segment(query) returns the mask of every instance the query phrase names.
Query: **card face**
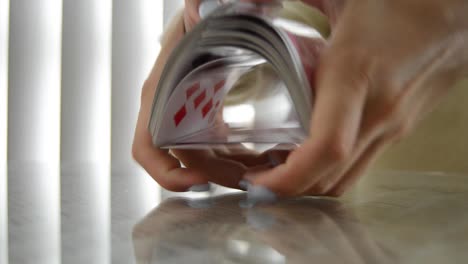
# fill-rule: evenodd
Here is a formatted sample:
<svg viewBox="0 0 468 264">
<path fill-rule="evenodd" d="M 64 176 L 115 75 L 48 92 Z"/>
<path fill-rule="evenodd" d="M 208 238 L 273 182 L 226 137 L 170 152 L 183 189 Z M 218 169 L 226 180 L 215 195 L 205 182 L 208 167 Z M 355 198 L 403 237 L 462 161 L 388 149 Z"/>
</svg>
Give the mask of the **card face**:
<svg viewBox="0 0 468 264">
<path fill-rule="evenodd" d="M 174 123 L 176 127 L 184 120 L 187 114 L 186 105 L 184 104 L 177 112 L 174 116 Z"/>
<path fill-rule="evenodd" d="M 194 94 L 200 90 L 200 82 L 196 82 L 186 90 L 186 99 L 189 100 Z"/>
<path fill-rule="evenodd" d="M 213 126 L 217 116 L 222 114 L 221 110 L 222 104 L 224 98 L 243 72 L 245 72 L 251 67 L 245 68 L 232 68 L 224 67 L 200 74 L 196 72 L 192 74 L 178 85 L 171 95 L 166 105 L 165 112 L 162 122 L 162 128 L 158 136 L 160 142 L 168 141 L 183 137 L 209 128 Z"/>
</svg>

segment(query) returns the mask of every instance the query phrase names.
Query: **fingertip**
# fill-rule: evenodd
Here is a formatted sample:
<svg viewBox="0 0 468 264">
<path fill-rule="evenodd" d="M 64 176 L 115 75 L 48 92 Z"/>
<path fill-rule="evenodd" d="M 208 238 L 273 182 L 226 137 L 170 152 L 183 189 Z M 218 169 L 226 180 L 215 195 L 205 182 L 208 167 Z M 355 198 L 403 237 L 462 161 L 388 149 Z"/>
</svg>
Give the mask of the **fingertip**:
<svg viewBox="0 0 468 264">
<path fill-rule="evenodd" d="M 164 174 L 156 175 L 153 177 L 158 183 L 162 187 L 167 190 L 175 192 L 186 192 L 195 186 L 205 186 L 209 184 L 208 180 L 199 172 L 195 170 L 191 169 L 183 168 L 176 168 Z"/>
<path fill-rule="evenodd" d="M 297 196 L 301 189 L 297 182 L 296 178 L 292 177 L 289 177 L 286 164 L 282 164 L 274 168 L 259 172 L 252 173 L 248 173 L 245 178 L 255 186 L 261 186 L 270 190 L 275 193 L 281 197 L 286 197 Z"/>
</svg>

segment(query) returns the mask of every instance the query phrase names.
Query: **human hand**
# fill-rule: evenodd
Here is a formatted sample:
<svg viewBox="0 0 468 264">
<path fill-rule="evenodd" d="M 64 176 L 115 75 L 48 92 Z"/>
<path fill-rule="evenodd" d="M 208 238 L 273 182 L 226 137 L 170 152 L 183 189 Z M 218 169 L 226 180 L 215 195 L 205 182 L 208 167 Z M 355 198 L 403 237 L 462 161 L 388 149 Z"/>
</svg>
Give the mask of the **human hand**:
<svg viewBox="0 0 468 264">
<path fill-rule="evenodd" d="M 153 145 L 151 135 L 147 127 L 149 121 L 154 94 L 164 66 L 172 50 L 183 36 L 185 31 L 191 30 L 200 19 L 198 12 L 199 1 L 187 0 L 184 12 L 177 15 L 166 31 L 162 41 L 162 49 L 151 73 L 144 85 L 142 90 L 140 111 L 135 132 L 132 151 L 134 159 L 164 188 L 173 191 L 187 191 L 193 186 L 213 182 L 227 187 L 240 188 L 239 184 L 247 170 L 252 171 L 260 170 L 271 166 L 271 162 L 283 162 L 287 156 L 288 151 L 275 149 L 261 154 L 246 149 L 240 145 L 228 148 L 220 147 L 215 149 L 193 150 L 171 150 L 171 154 L 165 150 L 161 150 Z M 186 168 L 181 167 L 181 161 Z"/>
<path fill-rule="evenodd" d="M 172 50 L 184 35 L 185 30 L 195 23 L 192 19 L 189 13 L 186 11 L 176 15 L 171 22 L 166 30 L 161 42 L 161 51 L 149 76 L 143 85 L 141 97 L 140 109 L 132 147 L 132 154 L 135 160 L 163 187 L 169 190 L 176 191 L 186 191 L 192 186 L 200 184 L 204 184 L 208 182 L 207 178 L 197 170 L 189 168 L 181 168 L 179 160 L 168 153 L 168 151 L 162 150 L 153 146 L 151 134 L 148 129 L 148 124 L 151 112 L 152 103 L 156 88 L 165 64 Z M 196 1 L 187 1 L 191 3 Z"/>
<path fill-rule="evenodd" d="M 187 0 L 184 11 L 176 16 L 164 34 L 162 41 L 162 49 L 153 69 L 142 90 L 140 110 L 132 150 L 134 158 L 160 185 L 169 190 L 176 191 L 187 191 L 191 186 L 204 184 L 210 181 L 229 187 L 238 188 L 239 182 L 247 171 L 252 172 L 271 167 L 272 163 L 283 163 L 289 152 L 284 150 L 272 150 L 260 155 L 258 153 L 241 148 L 220 148 L 209 150 L 172 150 L 172 153 L 153 147 L 151 136 L 147 128 L 147 124 L 149 120 L 151 106 L 157 84 L 160 78 L 162 70 L 172 50 L 183 36 L 186 31 L 190 31 L 200 20 L 198 10 L 201 0 Z M 325 5 L 318 2 L 313 4 L 323 10 L 329 11 L 331 5 Z M 181 168 L 180 161 L 187 167 Z M 329 16 L 333 16 L 333 12 L 328 12 Z"/>
<path fill-rule="evenodd" d="M 374 1 L 348 0 L 341 11 L 327 48 L 323 52 L 317 76 L 314 106 L 309 137 L 300 148 L 292 152 L 285 163 L 275 168 L 245 176 L 254 184 L 264 186 L 283 196 L 314 195 L 324 195 L 339 196 L 352 185 L 380 152 L 387 146 L 403 138 L 433 109 L 444 94 L 448 92 L 453 85 L 467 74 L 468 56 L 468 2 L 460 0 L 441 1 L 437 0 L 380 0 Z"/>
</svg>

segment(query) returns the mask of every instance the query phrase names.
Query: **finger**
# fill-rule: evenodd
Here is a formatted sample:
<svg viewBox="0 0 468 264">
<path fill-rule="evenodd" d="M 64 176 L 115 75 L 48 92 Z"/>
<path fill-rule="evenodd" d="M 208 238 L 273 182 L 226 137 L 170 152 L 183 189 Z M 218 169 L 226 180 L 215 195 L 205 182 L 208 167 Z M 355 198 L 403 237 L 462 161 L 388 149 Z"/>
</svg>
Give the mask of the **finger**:
<svg viewBox="0 0 468 264">
<path fill-rule="evenodd" d="M 185 27 L 187 32 L 189 31 L 201 20 L 199 12 L 200 0 L 185 0 L 185 17 L 184 15 Z"/>
<path fill-rule="evenodd" d="M 239 183 L 241 180 L 247 169 L 244 165 L 238 162 L 227 159 L 217 157 L 212 150 L 171 150 L 182 162 L 188 168 L 196 170 L 204 176 L 204 178 L 210 181 L 223 186 L 233 188 L 239 188 Z"/>
<path fill-rule="evenodd" d="M 147 123 L 149 112 L 145 108 L 141 108 L 137 123 L 132 150 L 134 159 L 147 171 L 150 176 L 164 188 L 173 191 L 185 191 L 194 185 L 207 183 L 207 180 L 201 175 L 193 170 L 181 168 L 178 160 L 169 154 L 166 150 L 162 150 L 154 146 L 152 142 L 152 138 L 147 128 Z"/>
<path fill-rule="evenodd" d="M 377 139 L 382 137 L 385 132 L 381 127 L 375 126 L 373 122 L 369 122 L 369 119 L 364 118 L 365 120 L 361 122 L 360 132 L 352 152 L 348 159 L 327 174 L 322 176 L 319 181 L 318 181 L 306 191 L 307 195 L 326 195 L 340 180 L 351 167 L 363 156 L 366 151 Z M 366 108 L 364 112 L 372 111 Z"/>
<path fill-rule="evenodd" d="M 323 195 L 328 193 L 340 182 L 348 170 L 365 155 L 368 154 L 364 152 L 370 147 L 371 143 L 387 134 L 388 144 L 397 142 L 407 136 L 427 113 L 434 109 L 438 102 L 443 96 L 455 83 L 457 71 L 447 71 L 428 78 L 422 75 L 409 82 L 406 94 L 397 105 L 396 114 L 382 117 L 374 116 L 373 113 L 377 113 L 376 109 L 381 108 L 381 106 L 377 105 L 372 106 L 368 104 L 365 110 L 365 115 L 361 131 L 362 135 L 359 136 L 361 142 L 357 143 L 356 153 L 352 155 L 353 159 L 347 165 L 332 172 L 328 175 L 323 177 L 315 186 L 307 191 L 308 194 Z"/>
<path fill-rule="evenodd" d="M 280 144 L 276 146 L 266 151 L 265 151 L 250 162 L 250 166 L 247 167 L 252 167 L 261 165 L 265 165 L 271 167 L 269 168 L 275 167 L 281 164 L 285 163 L 286 160 L 289 155 L 293 149 L 297 148 L 297 146 L 293 144 Z"/>
<path fill-rule="evenodd" d="M 398 123 L 391 120 L 386 120 L 386 127 L 376 126 L 376 123 L 368 120 L 362 122 L 360 141 L 355 149 L 356 152 L 348 164 L 324 177 L 313 187 L 307 191 L 307 195 L 321 195 L 332 194 L 336 196 L 340 195 L 355 182 L 354 178 L 359 176 L 359 172 L 363 173 L 366 169 L 354 170 L 358 172 L 349 173 L 353 167 L 361 167 L 366 166 L 355 164 L 361 162 L 362 159 L 371 159 L 370 164 L 375 158 L 369 157 L 370 153 L 375 151 L 379 153 L 379 150 L 374 150 L 375 144 L 379 144 L 383 147 L 397 142 L 406 137 L 428 112 L 435 108 L 437 102 L 455 82 L 452 73 L 445 73 L 440 76 L 435 76 L 425 83 L 424 90 L 419 94 L 410 97 L 414 100 L 408 100 L 400 105 L 403 109 L 404 117 L 398 118 Z M 345 180 L 348 174 L 352 175 L 350 184 L 344 184 L 343 190 L 337 192 L 332 190 L 339 188 Z M 371 109 L 366 109 L 366 112 L 376 112 Z M 382 142 L 384 137 L 387 142 Z M 417 97 L 417 102 L 413 99 Z"/>
<path fill-rule="evenodd" d="M 329 19 L 330 23 L 332 27 L 333 28 L 337 21 L 344 7 L 346 1 L 344 0 L 301 0 L 305 3 L 308 4 L 317 8 L 325 14 Z"/>
<path fill-rule="evenodd" d="M 250 149 L 246 148 L 243 144 L 233 144 L 231 145 L 226 145 L 221 148 L 217 148 L 213 149 L 213 150 L 218 157 L 235 161 L 243 164 L 244 166 L 249 167 L 260 165 L 268 162 L 268 158 L 263 156 L 257 151 Z"/>
<path fill-rule="evenodd" d="M 269 163 L 269 159 L 266 155 L 262 155 L 251 153 L 253 154 L 232 154 L 218 155 L 222 158 L 232 160 L 241 163 L 245 166 L 248 167 L 252 167 L 257 166 L 263 164 Z"/>
<path fill-rule="evenodd" d="M 338 56 L 331 49 L 319 68 L 315 107 L 313 111 L 309 139 L 300 147 L 290 155 L 286 163 L 270 171 L 264 172 L 256 177 L 254 183 L 267 187 L 281 195 L 291 196 L 300 194 L 305 191 L 323 176 L 344 162 L 352 152 L 358 133 L 366 97 L 369 80 L 365 73 L 365 68 L 355 64 L 358 60 L 348 56 Z M 352 68 L 348 66 L 354 64 Z"/>
<path fill-rule="evenodd" d="M 142 89 L 140 110 L 137 122 L 132 149 L 132 153 L 134 158 L 150 175 L 154 179 L 163 187 L 172 191 L 185 191 L 193 185 L 205 183 L 206 181 L 200 174 L 192 170 L 182 169 L 178 160 L 171 156 L 165 151 L 159 149 L 153 146 L 151 135 L 148 129 L 148 124 L 151 111 L 151 107 L 156 87 L 167 59 L 174 46 L 183 37 L 183 20 L 181 12 L 171 21 L 162 39 L 162 49 L 153 69 L 145 83 Z"/>
<path fill-rule="evenodd" d="M 360 175 L 362 175 L 364 172 L 378 155 L 384 148 L 388 144 L 389 140 L 388 138 L 382 137 L 371 144 L 367 150 L 363 154 L 355 164 L 341 177 L 339 177 L 340 180 L 329 190 L 326 193 L 327 196 L 332 196 L 339 197 L 356 182 Z"/>
<path fill-rule="evenodd" d="M 144 107 L 141 108 L 137 123 L 132 150 L 133 157 L 146 171 L 150 176 L 164 188 L 173 191 L 187 191 L 191 186 L 201 184 L 207 183 L 207 180 L 199 173 L 193 170 L 180 168 L 180 162 L 165 151 L 158 148 L 153 145 L 151 134 L 148 130 L 147 125 L 149 110 Z"/>
<path fill-rule="evenodd" d="M 178 160 L 165 153 L 161 153 L 152 149 L 147 149 L 140 152 L 143 157 L 138 159 L 140 164 L 152 178 L 164 188 L 171 191 L 178 192 L 185 192 L 191 187 L 195 185 L 205 184 L 209 182 L 205 179 L 201 173 L 192 169 L 181 168 Z"/>
<path fill-rule="evenodd" d="M 294 144 L 280 144 L 270 149 L 263 152 L 263 153 L 245 148 L 243 145 L 239 144 L 240 145 L 230 145 L 225 148 L 221 149 L 213 149 L 217 156 L 239 162 L 248 167 L 256 167 L 256 166 L 268 164 L 276 166 L 285 162 L 291 150 L 298 147 Z"/>
<path fill-rule="evenodd" d="M 290 154 L 293 150 L 297 149 L 298 146 L 295 144 L 279 144 L 272 148 L 272 149 L 268 150 L 262 154 L 262 155 L 267 157 L 269 162 L 272 166 L 273 167 L 275 167 L 281 164 L 285 163 Z"/>
<path fill-rule="evenodd" d="M 246 172 L 247 173 L 253 175 L 259 174 L 267 171 L 273 168 L 272 164 L 269 162 L 267 162 L 267 163 L 251 167 L 248 168 Z M 249 178 L 249 180 L 252 180 L 254 178 Z"/>
</svg>

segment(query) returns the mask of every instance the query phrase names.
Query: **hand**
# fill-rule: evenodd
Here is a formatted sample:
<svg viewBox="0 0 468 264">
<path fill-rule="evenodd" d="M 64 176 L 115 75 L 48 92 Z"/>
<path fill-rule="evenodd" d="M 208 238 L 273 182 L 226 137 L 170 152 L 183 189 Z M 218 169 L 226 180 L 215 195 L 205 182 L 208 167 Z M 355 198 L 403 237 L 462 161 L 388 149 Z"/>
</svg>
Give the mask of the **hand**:
<svg viewBox="0 0 468 264">
<path fill-rule="evenodd" d="M 187 191 L 191 186 L 199 184 L 204 184 L 208 182 L 207 178 L 197 170 L 181 168 L 179 160 L 172 156 L 166 151 L 160 149 L 153 146 L 151 134 L 148 129 L 148 124 L 151 112 L 151 107 L 156 87 L 165 64 L 173 48 L 183 36 L 187 25 L 184 25 L 184 19 L 189 26 L 192 21 L 188 19 L 189 15 L 185 12 L 177 15 L 175 17 L 168 27 L 162 39 L 160 54 L 151 72 L 142 89 L 140 110 L 136 127 L 132 149 L 132 153 L 135 160 L 163 187 L 169 190 L 176 191 Z"/>
<path fill-rule="evenodd" d="M 442 96 L 458 81 L 467 75 L 468 55 L 468 2 L 461 0 L 442 1 L 438 0 L 348 0 L 344 6 L 336 25 L 333 29 L 329 45 L 323 53 L 317 76 L 316 91 L 309 138 L 296 151 L 292 152 L 285 163 L 273 169 L 247 175 L 248 179 L 254 184 L 263 185 L 283 196 L 312 195 L 326 195 L 339 196 L 352 185 L 380 152 L 387 146 L 399 140 L 412 131 L 416 124 L 435 107 Z"/>
<path fill-rule="evenodd" d="M 190 187 L 211 182 L 233 188 L 240 188 L 239 183 L 247 171 L 256 171 L 271 167 L 272 163 L 284 162 L 289 152 L 282 150 L 273 149 L 260 155 L 256 152 L 250 151 L 240 146 L 228 149 L 222 147 L 209 150 L 172 150 L 171 153 L 153 146 L 151 135 L 147 127 L 149 121 L 154 94 L 164 66 L 172 50 L 183 36 L 185 31 L 191 30 L 200 19 L 198 12 L 199 0 L 187 0 L 184 12 L 177 15 L 168 27 L 162 40 L 162 49 L 153 69 L 145 83 L 142 90 L 140 110 L 134 137 L 132 152 L 134 159 L 164 188 L 173 191 L 187 191 Z M 181 161 L 187 168 L 181 167 Z"/>
</svg>

